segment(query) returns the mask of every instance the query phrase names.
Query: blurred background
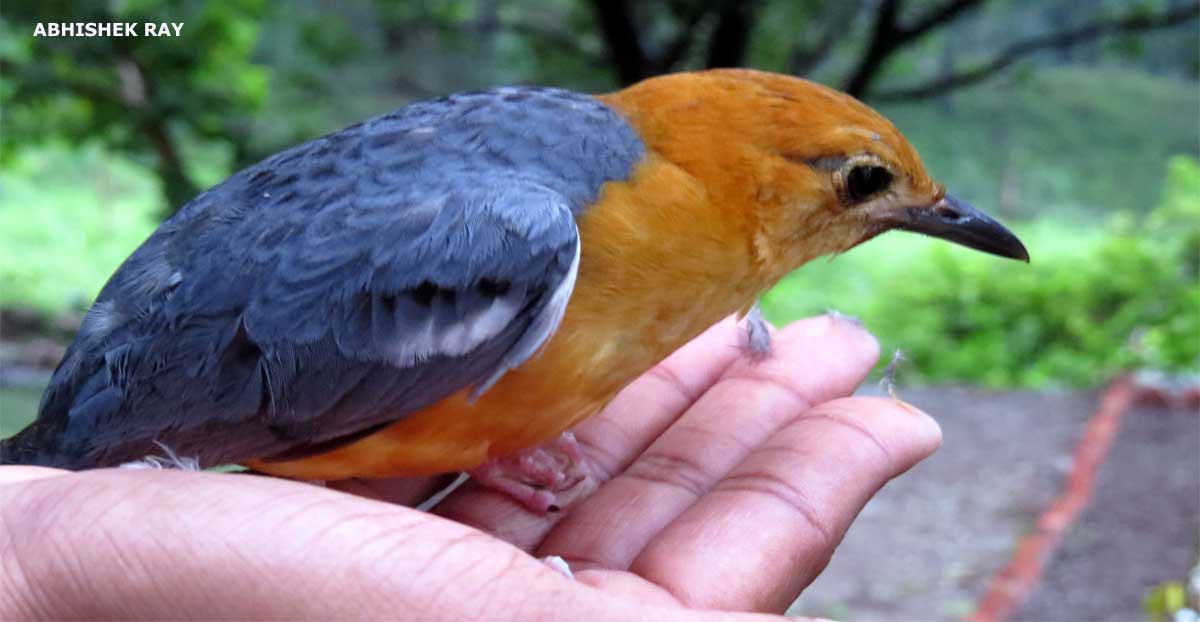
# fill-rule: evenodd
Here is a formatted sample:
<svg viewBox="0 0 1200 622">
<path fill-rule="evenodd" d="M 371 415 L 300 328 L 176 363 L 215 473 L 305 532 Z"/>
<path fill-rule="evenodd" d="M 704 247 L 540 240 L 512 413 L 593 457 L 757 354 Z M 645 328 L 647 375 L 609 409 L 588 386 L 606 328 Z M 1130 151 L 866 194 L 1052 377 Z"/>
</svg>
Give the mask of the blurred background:
<svg viewBox="0 0 1200 622">
<path fill-rule="evenodd" d="M 593 92 L 609 91 L 662 72 L 739 65 L 805 76 L 856 95 L 890 117 L 916 146 L 936 178 L 1019 232 L 1034 260 L 1026 266 L 905 234 L 891 234 L 844 255 L 805 266 L 767 295 L 764 310 L 777 323 L 832 309 L 861 318 L 889 351 L 901 350 L 900 395 L 936 415 L 946 430 L 946 446 L 936 457 L 889 487 L 864 513 L 825 575 L 795 607 L 795 612 L 859 619 L 1169 619 L 1189 603 L 1187 580 L 1200 540 L 1200 420 L 1193 402 L 1200 364 L 1200 8 L 1196 0 L 540 0 L 214 2 L 146 0 L 6 1 L 0 9 L 0 436 L 7 436 L 33 416 L 42 387 L 87 306 L 116 266 L 167 216 L 201 190 L 268 154 L 420 98 L 504 84 L 546 84 Z M 183 22 L 180 38 L 34 38 L 37 22 Z M 1083 478 L 1082 503 L 1056 532 L 1045 517 Z M 1016 553 L 1041 534 L 1049 544 L 1024 571 Z"/>
</svg>

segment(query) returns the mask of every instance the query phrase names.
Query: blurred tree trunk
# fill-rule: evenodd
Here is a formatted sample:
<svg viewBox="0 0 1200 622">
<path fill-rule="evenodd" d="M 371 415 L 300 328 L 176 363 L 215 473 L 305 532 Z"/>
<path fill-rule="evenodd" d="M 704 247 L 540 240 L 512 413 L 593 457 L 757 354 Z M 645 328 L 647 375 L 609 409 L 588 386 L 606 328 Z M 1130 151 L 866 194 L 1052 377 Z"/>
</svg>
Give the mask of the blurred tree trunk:
<svg viewBox="0 0 1200 622">
<path fill-rule="evenodd" d="M 623 85 L 629 85 L 652 76 L 676 70 L 686 58 L 696 39 L 696 35 L 702 21 L 712 19 L 714 23 L 703 54 L 705 68 L 744 66 L 750 37 L 761 2 L 757 0 L 710 0 L 692 3 L 671 4 L 671 9 L 681 25 L 674 37 L 664 45 L 658 53 L 651 53 L 651 47 L 644 39 L 645 28 L 641 28 L 634 11 L 634 5 L 628 0 L 591 0 L 591 6 L 618 80 Z"/>
<path fill-rule="evenodd" d="M 592 5 L 600 30 L 619 81 L 623 85 L 629 85 L 655 74 L 655 65 L 647 55 L 639 39 L 637 26 L 634 22 L 629 0 L 592 0 Z"/>
<path fill-rule="evenodd" d="M 136 121 L 135 126 L 149 142 L 156 156 L 154 171 L 159 179 L 166 203 L 164 215 L 171 215 L 201 191 L 187 174 L 178 147 L 169 130 L 166 116 L 161 112 L 162 106 L 157 100 L 157 90 L 152 76 L 148 75 L 133 57 L 131 51 L 122 43 L 118 43 L 117 48 L 122 55 L 117 59 L 116 66 L 120 84 L 119 97 L 123 105 L 132 112 Z"/>
<path fill-rule="evenodd" d="M 167 128 L 159 118 L 143 126 L 158 156 L 155 170 L 160 180 L 167 203 L 166 214 L 172 214 L 198 194 L 201 190 L 187 175 L 181 159 Z"/>
<path fill-rule="evenodd" d="M 748 46 L 750 34 L 759 2 L 747 0 L 742 2 L 727 1 L 719 12 L 717 25 L 710 39 L 706 59 L 706 68 L 726 67 L 737 67 L 743 64 Z"/>
</svg>

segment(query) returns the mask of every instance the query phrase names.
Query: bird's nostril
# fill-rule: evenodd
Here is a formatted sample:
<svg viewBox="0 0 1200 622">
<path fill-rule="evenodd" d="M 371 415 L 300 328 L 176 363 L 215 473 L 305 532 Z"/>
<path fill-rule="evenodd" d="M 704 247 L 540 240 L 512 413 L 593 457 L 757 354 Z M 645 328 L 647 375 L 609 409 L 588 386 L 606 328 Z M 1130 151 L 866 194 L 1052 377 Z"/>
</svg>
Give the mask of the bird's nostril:
<svg viewBox="0 0 1200 622">
<path fill-rule="evenodd" d="M 943 203 L 935 206 L 934 210 L 936 214 L 947 221 L 956 222 L 962 219 L 963 215 L 952 207 Z"/>
</svg>

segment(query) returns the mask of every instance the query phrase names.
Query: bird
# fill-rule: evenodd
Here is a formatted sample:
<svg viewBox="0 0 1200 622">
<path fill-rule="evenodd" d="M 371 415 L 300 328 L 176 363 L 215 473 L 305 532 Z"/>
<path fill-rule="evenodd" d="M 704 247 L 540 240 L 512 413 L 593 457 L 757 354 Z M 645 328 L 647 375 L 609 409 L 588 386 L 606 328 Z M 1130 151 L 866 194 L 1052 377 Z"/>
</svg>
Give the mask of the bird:
<svg viewBox="0 0 1200 622">
<path fill-rule="evenodd" d="M 388 478 L 466 471 L 533 510 L 552 511 L 556 494 L 574 482 L 562 474 L 582 459 L 568 431 L 610 401 L 624 386 L 702 331 L 731 314 L 750 314 L 759 296 L 788 273 L 819 256 L 842 253 L 891 229 L 915 232 L 1028 263 L 1028 252 L 1013 232 L 932 180 L 915 149 L 891 122 L 850 95 L 796 77 L 747 69 L 719 69 L 661 75 L 609 94 L 593 95 L 546 87 L 502 87 L 417 102 L 270 156 L 195 197 L 161 225 L 115 272 L 95 300 L 45 390 L 34 423 L 0 445 L 0 464 L 34 464 L 75 470 L 116 466 L 168 452 L 203 467 L 237 463 L 262 473 L 300 479 Z M 750 344 L 770 355 L 761 329 Z M 537 451 L 539 460 L 513 459 Z"/>
</svg>

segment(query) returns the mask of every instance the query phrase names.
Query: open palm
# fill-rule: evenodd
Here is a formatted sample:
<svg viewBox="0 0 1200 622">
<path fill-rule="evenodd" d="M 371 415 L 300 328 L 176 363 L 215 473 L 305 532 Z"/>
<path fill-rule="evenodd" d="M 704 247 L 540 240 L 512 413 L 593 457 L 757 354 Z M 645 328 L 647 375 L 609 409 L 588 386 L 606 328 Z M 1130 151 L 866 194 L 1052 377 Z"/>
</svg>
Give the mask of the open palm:
<svg viewBox="0 0 1200 622">
<path fill-rule="evenodd" d="M 881 486 L 937 449 L 941 435 L 933 420 L 904 403 L 886 399 L 846 398 L 867 375 L 879 353 L 872 336 L 842 317 L 801 320 L 777 332 L 771 357 L 754 361 L 739 344 L 740 332 L 731 320 L 715 326 L 628 387 L 607 409 L 575 430 L 594 475 L 557 514 L 534 514 L 489 489 L 467 484 L 452 493 L 429 514 L 402 507 L 424 498 L 435 480 L 345 481 L 322 487 L 246 475 L 104 470 L 77 474 L 22 467 L 0 468 L 0 618 L 27 617 L 257 618 L 519 619 L 717 619 L 706 610 L 781 612 L 821 570 L 858 511 Z M 561 556 L 574 572 L 574 581 L 538 560 L 546 556 Z"/>
</svg>

